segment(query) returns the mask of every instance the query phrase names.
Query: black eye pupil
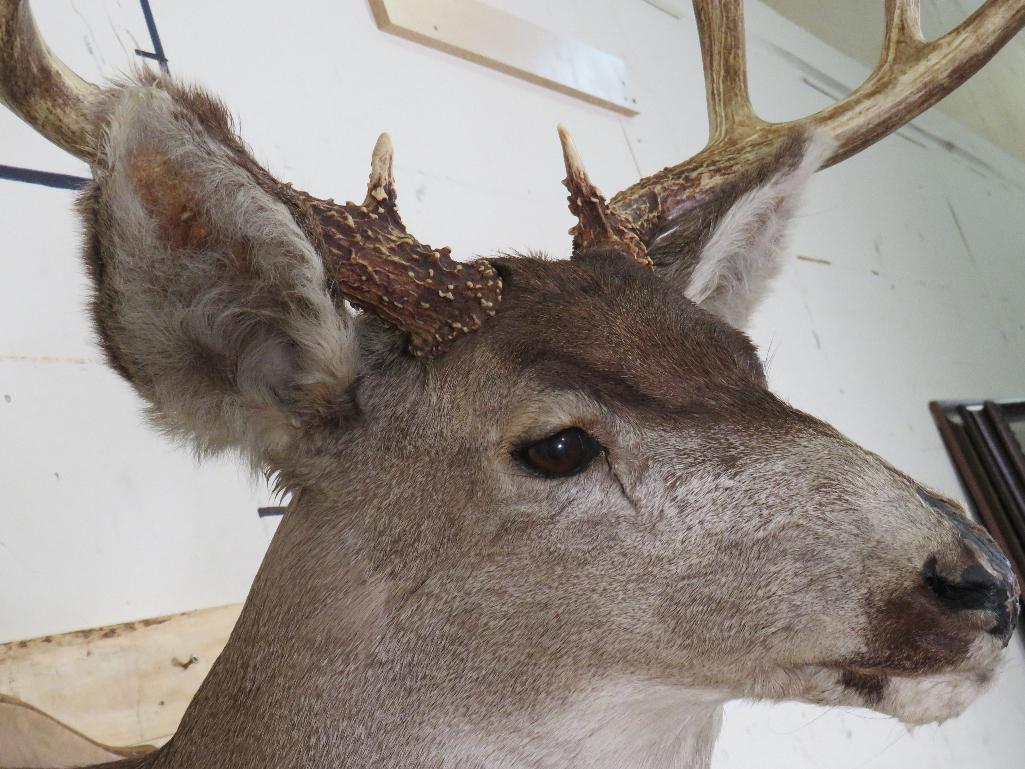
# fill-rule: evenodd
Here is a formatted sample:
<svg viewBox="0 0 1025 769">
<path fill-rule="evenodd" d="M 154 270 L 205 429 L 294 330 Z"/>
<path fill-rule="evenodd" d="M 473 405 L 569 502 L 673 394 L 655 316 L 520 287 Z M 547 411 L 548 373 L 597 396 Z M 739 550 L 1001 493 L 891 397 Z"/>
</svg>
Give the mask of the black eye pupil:
<svg viewBox="0 0 1025 769">
<path fill-rule="evenodd" d="M 531 468 L 546 477 L 564 477 L 578 473 L 585 469 L 602 450 L 601 445 L 588 433 L 578 428 L 569 428 L 522 448 L 517 453 L 520 459 Z"/>
</svg>

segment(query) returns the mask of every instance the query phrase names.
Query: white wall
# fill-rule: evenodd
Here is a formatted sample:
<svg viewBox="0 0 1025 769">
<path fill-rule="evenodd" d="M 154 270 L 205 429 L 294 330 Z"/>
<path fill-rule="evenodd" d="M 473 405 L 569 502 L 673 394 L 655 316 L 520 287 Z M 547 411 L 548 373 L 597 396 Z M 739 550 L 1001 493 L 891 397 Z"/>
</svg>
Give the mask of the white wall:
<svg viewBox="0 0 1025 769">
<path fill-rule="evenodd" d="M 699 149 L 706 135 L 699 52 L 691 18 L 675 19 L 639 0 L 495 0 L 493 4 L 622 56 L 632 71 L 642 114 L 630 119 L 378 32 L 363 0 L 320 0 L 292 4 L 286 16 L 272 2 L 155 0 L 154 8 L 174 73 L 199 80 L 228 100 L 255 152 L 274 172 L 317 194 L 360 197 L 376 132 L 387 128 L 394 136 L 403 216 L 417 236 L 468 257 L 504 249 L 542 248 L 564 255 L 569 247 L 562 166 L 554 125 L 567 123 L 599 185 L 610 192 Z M 17 639 L 242 600 L 271 534 L 255 507 L 272 502 L 268 490 L 227 461 L 198 465 L 142 424 L 138 399 L 100 361 L 83 309 L 87 293 L 68 192 L 0 182 L 0 640 Z M 908 129 L 816 179 L 794 233 L 792 252 L 830 261 L 830 265 L 792 259 L 752 330 L 778 393 L 834 425 L 925 482 L 956 496 L 959 488 L 925 405 L 930 398 L 1021 395 L 1024 381 L 1025 167 L 939 114 L 929 114 Z M 1025 655 L 1015 639 L 1006 671 L 994 690 L 957 721 L 909 733 L 895 721 L 862 711 L 742 704 L 731 706 L 716 757 L 717 767 L 937 767 L 1020 766 L 1025 714 Z M 856 84 L 865 70 L 755 2 L 748 2 L 751 74 L 755 103 L 767 118 L 793 117 L 826 103 L 805 65 L 774 52 L 777 45 L 843 83 Z M 126 69 L 132 47 L 149 45 L 136 3 L 37 3 L 41 26 L 56 51 L 87 77 Z M 83 168 L 3 112 L 0 116 L 0 163 L 85 173 Z"/>
</svg>

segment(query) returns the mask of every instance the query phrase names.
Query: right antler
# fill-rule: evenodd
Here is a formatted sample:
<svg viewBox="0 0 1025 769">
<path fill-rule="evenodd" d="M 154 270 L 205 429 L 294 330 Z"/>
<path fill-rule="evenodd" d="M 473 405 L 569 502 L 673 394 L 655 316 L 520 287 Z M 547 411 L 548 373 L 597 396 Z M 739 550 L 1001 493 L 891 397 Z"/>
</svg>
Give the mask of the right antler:
<svg viewBox="0 0 1025 769">
<path fill-rule="evenodd" d="M 865 82 L 845 98 L 813 115 L 783 123 L 767 123 L 754 113 L 748 95 L 742 0 L 693 0 L 704 64 L 710 136 L 707 146 L 694 157 L 645 178 L 614 196 L 609 203 L 607 217 L 628 224 L 632 234 L 643 243 L 657 266 L 674 259 L 682 246 L 701 236 L 716 213 L 752 187 L 751 180 L 779 169 L 811 130 L 827 134 L 836 141 L 821 167 L 839 163 L 895 130 L 963 84 L 1025 25 L 1025 0 L 989 0 L 960 25 L 935 41 L 925 41 L 921 35 L 919 0 L 886 0 L 886 35 L 879 63 Z M 633 242 L 624 245 L 624 253 L 634 254 Z"/>
<path fill-rule="evenodd" d="M 241 146 L 235 148 L 236 161 L 279 199 L 295 211 L 301 225 L 307 226 L 326 263 L 330 265 L 341 294 L 349 301 L 409 335 L 411 352 L 424 356 L 440 355 L 458 337 L 479 328 L 484 319 L 493 314 L 501 298 L 501 279 L 485 260 L 463 265 L 451 259 L 448 248 L 435 249 L 414 239 L 406 230 L 397 212 L 394 182 L 391 177 L 392 153 L 388 137 L 382 137 L 375 149 L 370 185 L 364 204 L 325 201 L 278 183 L 252 160 Z M 53 55 L 38 33 L 27 0 L 0 0 L 0 100 L 47 138 L 83 160 L 94 162 L 102 148 L 102 118 L 95 115 L 94 102 L 101 90 L 80 78 Z"/>
<path fill-rule="evenodd" d="M 886 34 L 879 63 L 867 80 L 846 98 L 813 115 L 786 125 L 814 126 L 826 129 L 838 142 L 837 148 L 826 162 L 826 166 L 842 161 L 887 135 L 933 105 L 965 82 L 1025 26 L 1025 2 L 1021 0 L 989 0 L 956 28 L 934 41 L 925 41 L 921 33 L 919 0 L 887 0 L 885 9 L 887 21 Z"/>
</svg>

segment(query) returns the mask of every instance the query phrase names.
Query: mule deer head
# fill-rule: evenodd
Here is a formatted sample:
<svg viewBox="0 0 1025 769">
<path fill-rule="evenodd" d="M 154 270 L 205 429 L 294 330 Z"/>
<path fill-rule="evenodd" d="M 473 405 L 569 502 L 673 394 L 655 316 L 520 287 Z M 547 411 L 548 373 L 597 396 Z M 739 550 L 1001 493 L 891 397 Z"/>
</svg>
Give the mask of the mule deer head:
<svg viewBox="0 0 1025 769">
<path fill-rule="evenodd" d="M 320 200 L 276 180 L 249 156 L 220 104 L 200 91 L 149 74 L 105 89 L 86 84 L 55 59 L 40 39 L 24 1 L 0 0 L 0 99 L 50 139 L 91 163 L 94 179 L 79 201 L 94 289 L 93 315 L 110 363 L 147 400 L 154 423 L 206 451 L 238 450 L 294 494 L 233 635 L 171 743 L 144 761 L 155 766 L 703 766 L 715 739 L 721 702 L 743 696 L 865 706 L 917 723 L 955 716 L 982 690 L 1016 624 L 1020 591 L 1006 559 L 957 506 L 769 392 L 759 358 L 740 328 L 775 272 L 786 224 L 809 176 L 891 132 L 966 79 L 1025 23 L 1023 0 L 991 0 L 954 31 L 931 43 L 921 39 L 915 0 L 887 0 L 888 32 L 880 65 L 867 82 L 838 104 L 802 120 L 773 125 L 756 118 L 747 99 L 740 0 L 695 0 L 708 92 L 711 141 L 696 157 L 642 180 L 607 201 L 589 180 L 569 136 L 562 130 L 571 208 L 577 216 L 571 260 L 499 257 L 462 264 L 408 235 L 398 214 L 387 137 L 374 150 L 369 191 L 361 205 Z"/>
</svg>

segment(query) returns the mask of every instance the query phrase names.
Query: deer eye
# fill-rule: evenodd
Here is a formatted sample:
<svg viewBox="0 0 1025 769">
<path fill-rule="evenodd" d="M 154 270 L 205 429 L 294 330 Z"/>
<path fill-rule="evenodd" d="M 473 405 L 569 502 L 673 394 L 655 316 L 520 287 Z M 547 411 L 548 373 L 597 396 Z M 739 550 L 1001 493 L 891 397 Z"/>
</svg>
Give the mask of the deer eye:
<svg viewBox="0 0 1025 769">
<path fill-rule="evenodd" d="M 604 452 L 604 447 L 592 436 L 580 428 L 573 427 L 561 431 L 536 442 L 524 446 L 514 451 L 514 456 L 530 468 L 547 478 L 557 478 L 570 476 L 581 472 L 589 466 L 595 457 Z"/>
</svg>

